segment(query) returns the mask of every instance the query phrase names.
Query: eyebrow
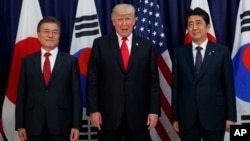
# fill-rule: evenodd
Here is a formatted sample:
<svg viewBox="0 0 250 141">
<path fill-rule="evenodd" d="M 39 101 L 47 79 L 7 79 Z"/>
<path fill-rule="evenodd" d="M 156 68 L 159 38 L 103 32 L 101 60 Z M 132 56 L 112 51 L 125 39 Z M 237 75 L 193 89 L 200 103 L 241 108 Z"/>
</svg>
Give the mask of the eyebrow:
<svg viewBox="0 0 250 141">
<path fill-rule="evenodd" d="M 188 23 L 198 22 L 202 22 L 202 20 L 197 20 L 193 21 L 188 21 Z"/>
<path fill-rule="evenodd" d="M 59 31 L 59 29 L 55 29 L 49 30 L 51 29 L 41 29 L 44 31 Z"/>
</svg>

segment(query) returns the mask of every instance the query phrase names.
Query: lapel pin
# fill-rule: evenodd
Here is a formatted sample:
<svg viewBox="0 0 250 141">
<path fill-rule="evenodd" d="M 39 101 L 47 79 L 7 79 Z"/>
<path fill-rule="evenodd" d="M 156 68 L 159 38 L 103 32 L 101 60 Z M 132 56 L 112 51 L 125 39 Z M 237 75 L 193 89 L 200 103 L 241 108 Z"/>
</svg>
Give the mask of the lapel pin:
<svg viewBox="0 0 250 141">
<path fill-rule="evenodd" d="M 216 52 L 213 50 L 209 52 L 209 56 L 210 56 Z"/>
<path fill-rule="evenodd" d="M 139 43 L 136 43 L 136 46 L 139 46 Z"/>
</svg>

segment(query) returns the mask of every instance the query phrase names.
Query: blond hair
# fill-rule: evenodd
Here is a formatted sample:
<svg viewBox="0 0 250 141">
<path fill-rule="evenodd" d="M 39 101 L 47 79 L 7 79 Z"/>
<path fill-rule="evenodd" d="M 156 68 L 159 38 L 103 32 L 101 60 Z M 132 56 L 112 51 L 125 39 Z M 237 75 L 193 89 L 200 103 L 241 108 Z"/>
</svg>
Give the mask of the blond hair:
<svg viewBox="0 0 250 141">
<path fill-rule="evenodd" d="M 113 9 L 111 15 L 112 20 L 113 20 L 116 14 L 133 14 L 135 18 L 135 9 L 133 5 L 129 4 L 117 4 Z"/>
</svg>

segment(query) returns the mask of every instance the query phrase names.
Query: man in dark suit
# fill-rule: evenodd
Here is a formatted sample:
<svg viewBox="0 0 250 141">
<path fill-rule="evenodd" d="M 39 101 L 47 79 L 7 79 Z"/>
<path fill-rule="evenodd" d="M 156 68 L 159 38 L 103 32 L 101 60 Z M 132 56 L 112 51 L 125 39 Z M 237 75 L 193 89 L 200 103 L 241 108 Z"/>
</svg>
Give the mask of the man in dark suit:
<svg viewBox="0 0 250 141">
<path fill-rule="evenodd" d="M 57 46 L 59 41 L 61 29 L 60 22 L 52 17 L 46 17 L 40 21 L 37 28 L 38 37 L 41 43 L 41 51 L 35 53 L 27 56 L 22 61 L 16 106 L 16 129 L 21 140 L 34 141 L 77 141 L 79 136 L 79 130 L 81 126 L 82 109 L 81 96 L 81 92 L 79 76 L 79 68 L 77 59 L 66 53 L 59 51 Z M 48 58 L 43 55 L 49 54 Z"/>
<path fill-rule="evenodd" d="M 203 141 L 223 141 L 224 139 L 225 130 L 229 131 L 230 125 L 234 124 L 236 120 L 236 115 L 235 92 L 234 85 L 233 68 L 228 47 L 213 43 L 208 40 L 207 34 L 210 28 L 209 14 L 200 8 L 191 9 L 191 10 L 186 13 L 186 23 L 188 32 L 192 39 L 192 42 L 179 48 L 175 49 L 173 61 L 173 82 L 172 99 L 173 125 L 175 130 L 180 132 L 181 141 L 199 141 L 203 138 Z"/>
<path fill-rule="evenodd" d="M 129 4 L 118 4 L 113 8 L 112 15 L 112 22 L 116 32 L 112 34 L 95 39 L 93 45 L 88 67 L 87 88 L 87 111 L 90 116 L 91 123 L 99 129 L 99 141 L 145 141 L 149 140 L 149 129 L 154 128 L 160 115 L 160 106 L 159 95 L 160 91 L 158 70 L 156 60 L 156 56 L 152 42 L 136 35 L 132 33 L 135 22 L 135 10 L 133 6 Z M 126 57 L 122 56 L 127 53 Z M 124 52 L 122 50 L 127 47 Z"/>
</svg>

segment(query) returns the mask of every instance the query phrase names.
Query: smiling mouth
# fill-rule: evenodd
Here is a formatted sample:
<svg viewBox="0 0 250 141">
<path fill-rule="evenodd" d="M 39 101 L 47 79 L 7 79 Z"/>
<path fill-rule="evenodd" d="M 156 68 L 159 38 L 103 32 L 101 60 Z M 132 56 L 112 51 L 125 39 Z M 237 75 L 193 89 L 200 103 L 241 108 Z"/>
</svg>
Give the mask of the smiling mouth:
<svg viewBox="0 0 250 141">
<path fill-rule="evenodd" d="M 198 32 L 194 32 L 191 34 L 195 35 L 199 35 L 199 33 Z"/>
</svg>

